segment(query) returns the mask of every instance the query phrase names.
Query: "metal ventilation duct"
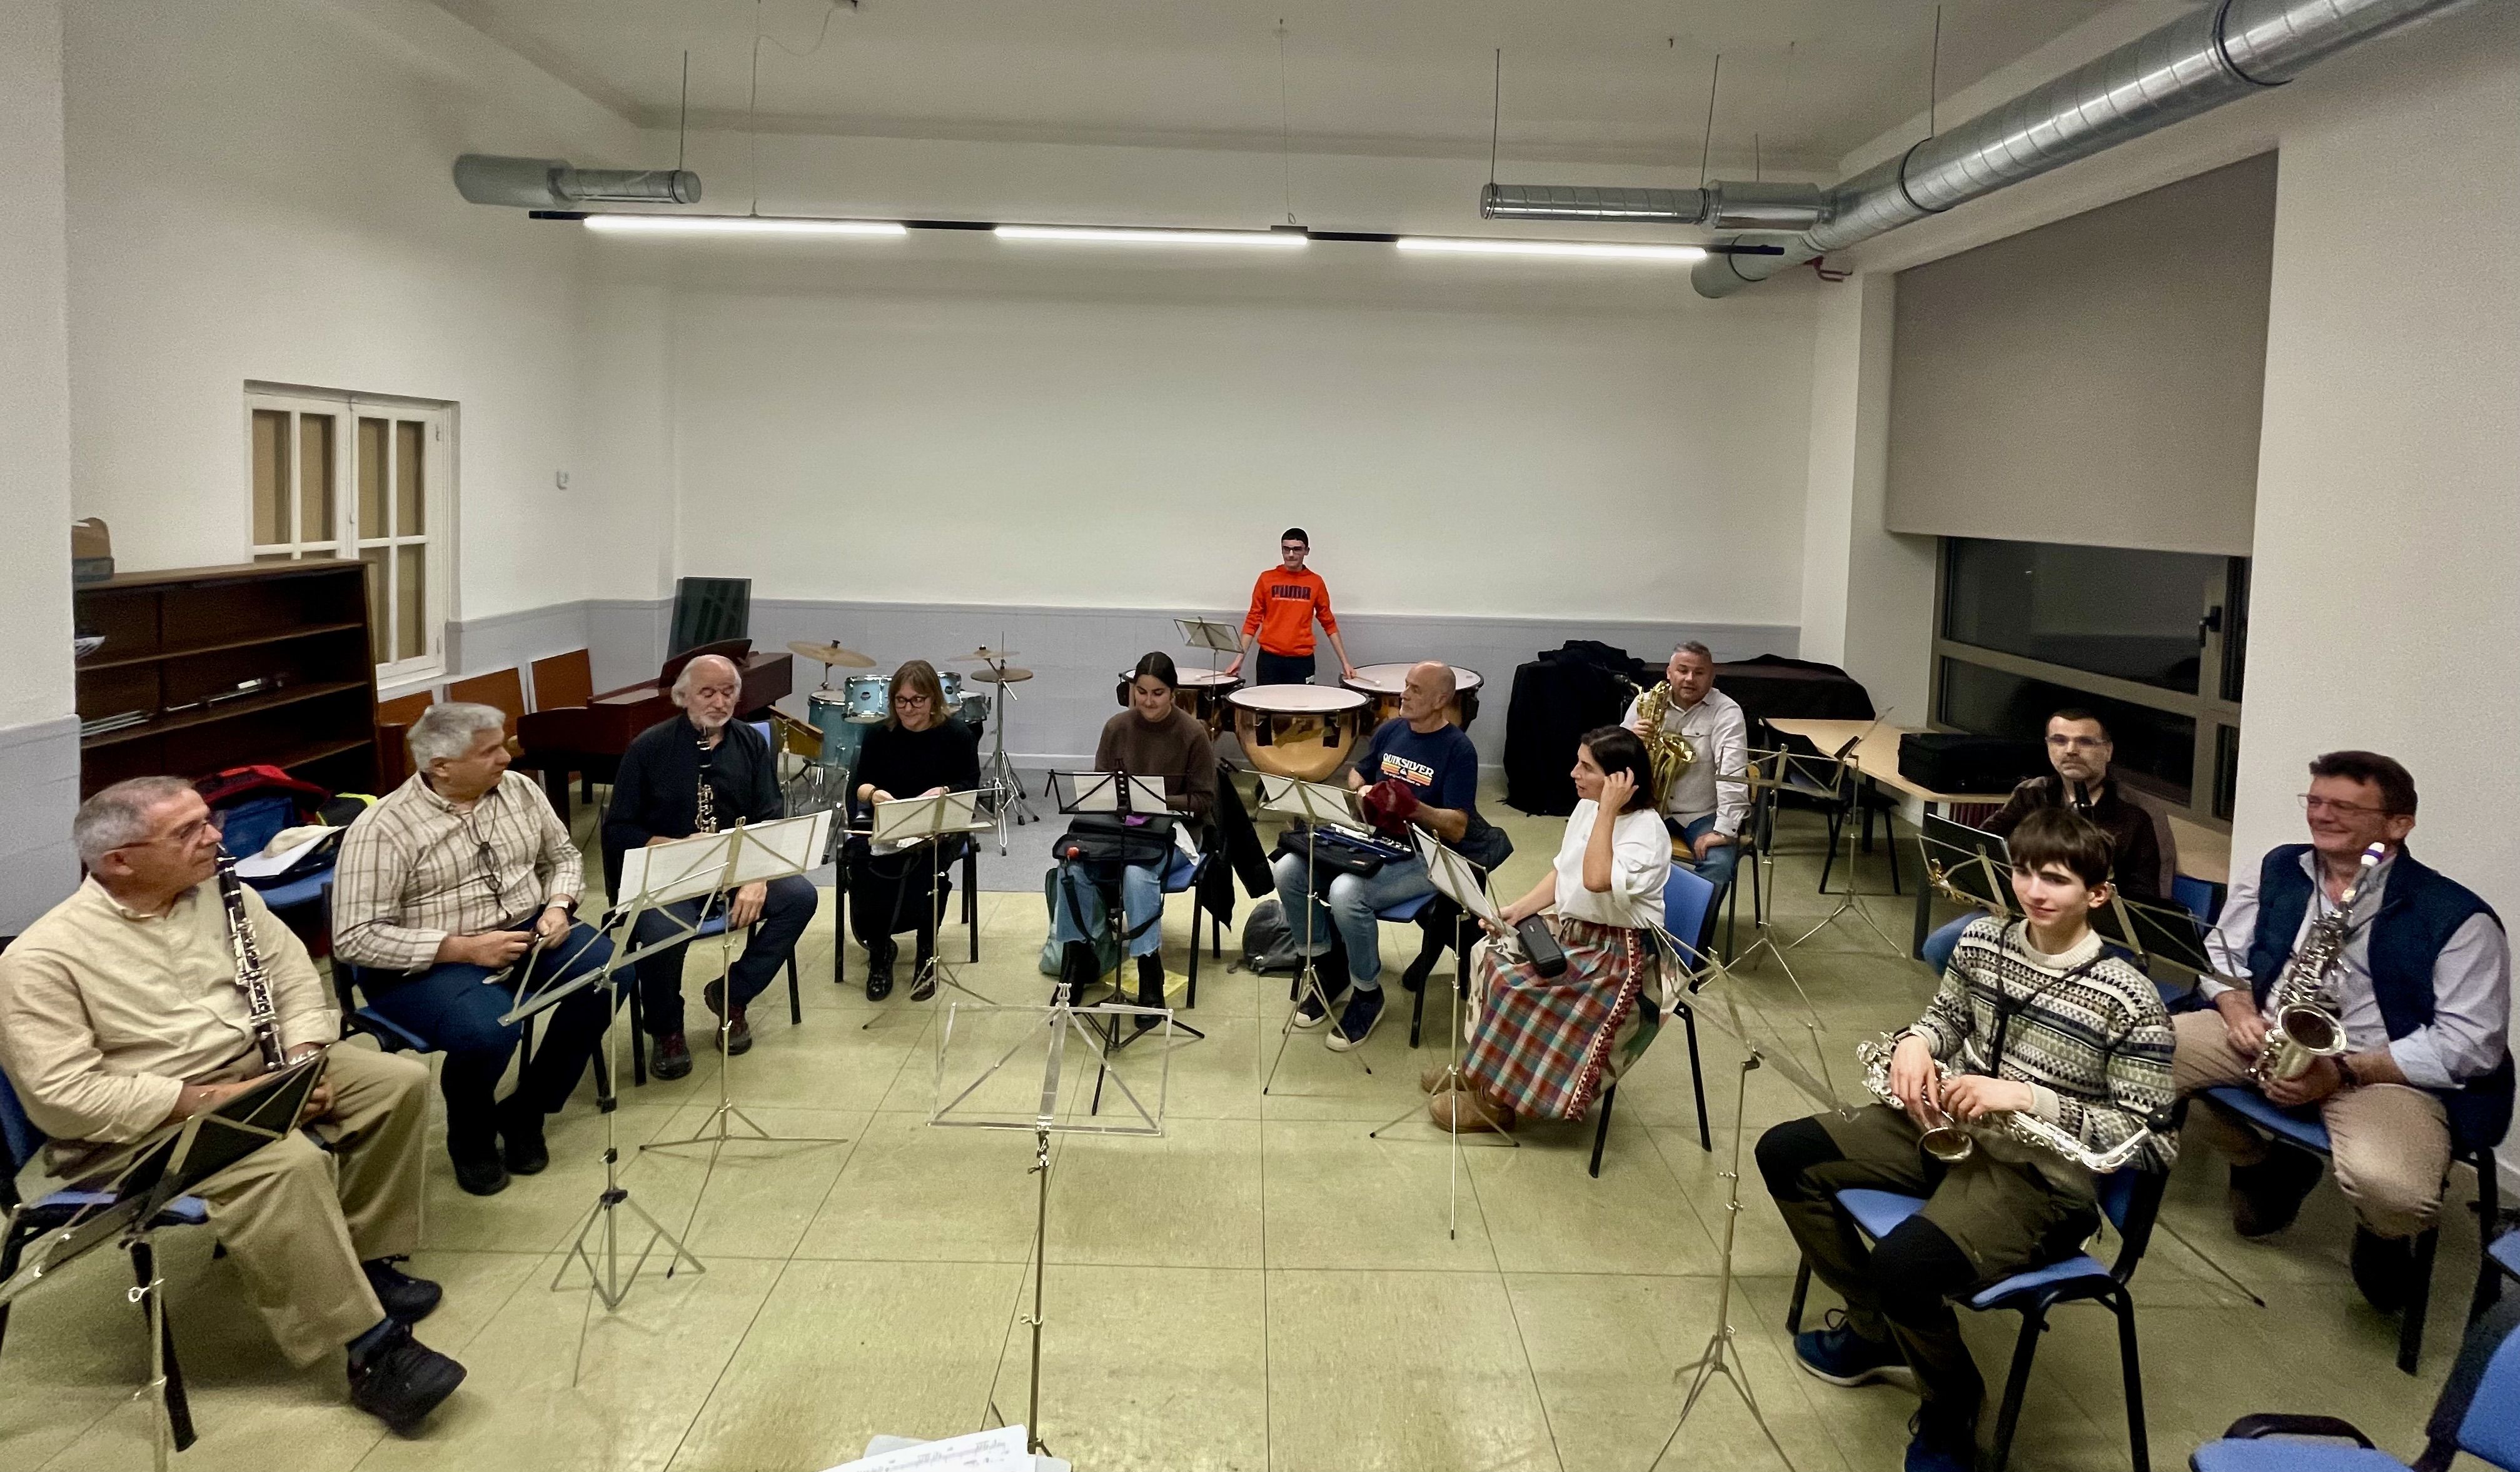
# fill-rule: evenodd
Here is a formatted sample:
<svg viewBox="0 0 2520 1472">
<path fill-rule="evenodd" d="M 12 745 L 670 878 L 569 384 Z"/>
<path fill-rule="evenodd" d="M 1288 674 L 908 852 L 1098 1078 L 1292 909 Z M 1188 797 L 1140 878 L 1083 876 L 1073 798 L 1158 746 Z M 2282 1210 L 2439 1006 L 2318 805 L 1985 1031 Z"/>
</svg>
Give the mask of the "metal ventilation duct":
<svg viewBox="0 0 2520 1472">
<path fill-rule="evenodd" d="M 1610 187 L 1489 184 L 1481 192 L 1481 217 L 1496 219 L 1676 224 L 1715 229 L 1801 231 L 1819 222 L 1824 195 L 1818 187 L 1804 184 L 1719 182 L 1699 190 Z"/>
<path fill-rule="evenodd" d="M 702 198 L 699 176 L 688 170 L 579 169 L 562 160 L 468 154 L 459 157 L 452 173 L 460 193 L 471 202 L 530 208 L 567 210 L 598 202 L 696 203 Z"/>
<path fill-rule="evenodd" d="M 2219 0 L 1823 192 L 1816 221 L 1785 242 L 1782 255 L 1713 254 L 1692 269 L 1692 286 L 1703 296 L 1720 297 L 1783 271 L 2286 81 L 2321 60 L 2412 21 L 2461 5 L 2465 0 Z M 1741 186 L 1709 185 L 1709 195 Z"/>
</svg>

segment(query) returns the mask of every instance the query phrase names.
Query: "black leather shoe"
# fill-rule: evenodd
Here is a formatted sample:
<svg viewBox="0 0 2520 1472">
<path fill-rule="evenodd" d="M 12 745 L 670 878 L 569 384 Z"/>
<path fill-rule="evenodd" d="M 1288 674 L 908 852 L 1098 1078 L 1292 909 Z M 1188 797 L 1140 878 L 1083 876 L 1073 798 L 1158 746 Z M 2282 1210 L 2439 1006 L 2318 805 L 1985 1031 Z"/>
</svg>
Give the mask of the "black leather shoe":
<svg viewBox="0 0 2520 1472">
<path fill-rule="evenodd" d="M 407 1325 L 395 1322 L 380 1345 L 350 1360 L 347 1375 L 352 1404 L 378 1417 L 398 1433 L 410 1434 L 463 1382 L 467 1372 L 459 1362 L 417 1342 Z"/>
<path fill-rule="evenodd" d="M 2252 1166 L 2232 1166 L 2229 1171 L 2229 1197 L 2234 1229 L 2243 1238 L 2261 1238 L 2289 1227 L 2322 1172 L 2318 1159 L 2305 1151 L 2282 1144 L 2274 1144 L 2264 1161 Z"/>
<path fill-rule="evenodd" d="M 1140 1007 L 1160 1008 L 1166 1005 L 1165 976 L 1160 954 L 1138 957 L 1138 990 L 1136 1002 Z M 1154 1028 L 1160 1019 L 1150 1015 L 1141 1014 L 1135 1020 L 1135 1028 L 1141 1032 Z"/>
<path fill-rule="evenodd" d="M 893 967 L 897 955 L 897 946 L 887 938 L 869 948 L 868 974 L 864 991 L 869 1001 L 881 1001 L 888 997 L 893 989 Z"/>
<path fill-rule="evenodd" d="M 2413 1238 L 2383 1238 L 2358 1225 L 2353 1240 L 2350 1260 L 2353 1278 L 2367 1302 L 2382 1314 L 2401 1314 L 2410 1303 L 2417 1288 Z"/>
<path fill-rule="evenodd" d="M 394 1266 L 396 1258 L 382 1258 L 363 1262 L 361 1267 L 385 1313 L 399 1323 L 409 1325 L 417 1323 L 432 1312 L 443 1296 L 439 1283 L 407 1275 Z"/>
<path fill-rule="evenodd" d="M 658 1081 L 673 1081 L 688 1076 L 693 1070 L 693 1059 L 684 1034 L 678 1031 L 657 1037 L 654 1041 L 654 1055 L 651 1064 L 651 1072 Z"/>
<path fill-rule="evenodd" d="M 538 1174 L 548 1167 L 550 1157 L 544 1135 L 544 1115 L 542 1110 L 528 1103 L 521 1103 L 513 1096 L 500 1108 L 500 1129 L 505 1166 L 512 1175 L 526 1176 Z"/>
<path fill-rule="evenodd" d="M 496 1152 L 475 1156 L 452 1156 L 455 1177 L 460 1187 L 468 1193 L 477 1196 L 495 1195 L 506 1188 L 510 1180 L 509 1172 Z"/>
</svg>

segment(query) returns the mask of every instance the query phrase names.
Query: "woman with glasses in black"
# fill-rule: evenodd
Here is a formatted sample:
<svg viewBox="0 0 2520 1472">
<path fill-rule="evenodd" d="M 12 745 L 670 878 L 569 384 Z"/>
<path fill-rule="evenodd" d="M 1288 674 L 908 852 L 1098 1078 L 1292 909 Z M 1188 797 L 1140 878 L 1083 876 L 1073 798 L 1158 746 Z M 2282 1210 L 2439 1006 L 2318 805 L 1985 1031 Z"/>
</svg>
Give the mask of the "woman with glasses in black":
<svg viewBox="0 0 2520 1472">
<path fill-rule="evenodd" d="M 887 718 L 867 732 L 850 788 L 852 827 L 870 826 L 874 803 L 974 789 L 978 784 L 977 734 L 948 711 L 937 671 L 925 660 L 904 662 L 891 679 Z M 847 848 L 852 929 L 870 957 L 864 992 L 871 1002 L 890 995 L 897 946 L 892 937 L 906 928 L 915 931 L 914 1002 L 932 997 L 935 985 L 931 962 L 937 922 L 950 887 L 945 867 L 961 858 L 962 836 L 941 840 L 942 851 L 931 856 L 925 843 L 877 849 L 864 836 L 852 838 Z"/>
</svg>

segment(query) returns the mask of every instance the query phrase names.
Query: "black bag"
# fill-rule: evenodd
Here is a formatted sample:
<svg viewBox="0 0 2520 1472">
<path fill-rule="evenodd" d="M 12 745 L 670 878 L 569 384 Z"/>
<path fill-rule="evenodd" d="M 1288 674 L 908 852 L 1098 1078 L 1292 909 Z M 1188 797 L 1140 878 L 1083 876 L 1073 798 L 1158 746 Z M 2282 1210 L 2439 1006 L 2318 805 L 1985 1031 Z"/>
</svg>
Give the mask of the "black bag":
<svg viewBox="0 0 2520 1472">
<path fill-rule="evenodd" d="M 1053 856 L 1056 861 L 1095 865 L 1131 866 L 1160 869 L 1166 868 L 1175 849 L 1173 817 L 1163 815 L 1123 815 L 1112 813 L 1081 813 L 1072 815 L 1069 828 L 1054 845 Z"/>
<path fill-rule="evenodd" d="M 1285 975 L 1301 970 L 1301 960 L 1280 901 L 1273 895 L 1254 904 L 1243 923 L 1239 934 L 1243 969 L 1261 974 Z"/>
<path fill-rule="evenodd" d="M 2008 794 L 2021 780 L 2048 770 L 2043 742 L 1956 733 L 1912 732 L 1901 736 L 1898 770 L 1908 780 L 1933 791 L 1960 794 Z"/>
</svg>

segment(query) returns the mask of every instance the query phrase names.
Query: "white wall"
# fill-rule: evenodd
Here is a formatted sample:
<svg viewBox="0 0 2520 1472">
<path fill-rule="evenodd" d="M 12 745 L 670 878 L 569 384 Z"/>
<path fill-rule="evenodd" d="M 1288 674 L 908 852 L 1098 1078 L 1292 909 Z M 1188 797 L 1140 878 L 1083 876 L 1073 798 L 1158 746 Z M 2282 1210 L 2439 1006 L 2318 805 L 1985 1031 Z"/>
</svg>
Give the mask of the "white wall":
<svg viewBox="0 0 2520 1472">
<path fill-rule="evenodd" d="M 125 566 L 165 567 L 242 560 L 247 543 L 242 388 L 250 379 L 456 401 L 461 407 L 460 614 L 473 616 L 586 597 L 596 578 L 586 559 L 562 556 L 601 488 L 581 474 L 564 496 L 552 483 L 578 448 L 581 240 L 461 201 L 448 178 L 453 156 L 469 149 L 595 156 L 635 150 L 635 134 L 596 107 L 431 6 L 406 0 L 81 0 L 68 18 L 72 422 L 76 511 L 109 518 Z"/>
<path fill-rule="evenodd" d="M 69 651 L 71 625 L 67 524 L 70 517 L 61 0 L 0 0 L 0 156 L 12 160 L 11 203 L 0 215 L 0 669 L 9 673 L 0 683 L 0 933 L 16 933 L 76 878 L 66 836 L 76 798 L 76 742 Z"/>
</svg>

